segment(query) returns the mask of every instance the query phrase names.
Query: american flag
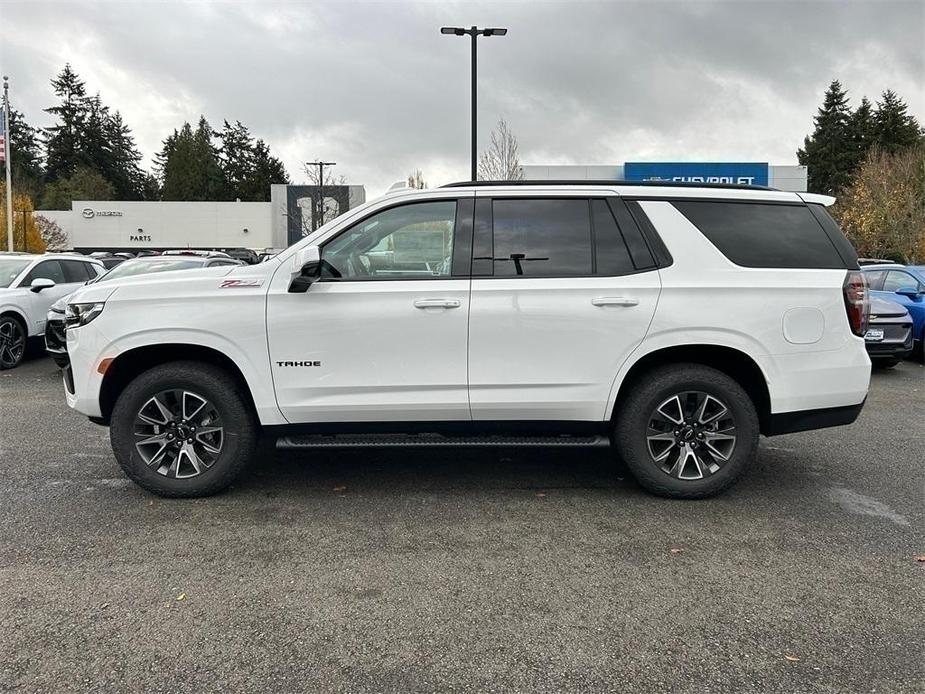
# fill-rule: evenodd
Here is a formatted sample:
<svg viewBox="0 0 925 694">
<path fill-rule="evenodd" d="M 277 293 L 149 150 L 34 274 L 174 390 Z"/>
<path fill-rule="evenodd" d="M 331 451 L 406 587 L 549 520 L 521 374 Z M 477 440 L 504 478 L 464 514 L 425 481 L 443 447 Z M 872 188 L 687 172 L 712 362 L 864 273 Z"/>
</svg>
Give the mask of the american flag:
<svg viewBox="0 0 925 694">
<path fill-rule="evenodd" d="M 6 132 L 5 113 L 3 109 L 0 109 L 0 163 L 4 163 L 6 155 Z"/>
</svg>

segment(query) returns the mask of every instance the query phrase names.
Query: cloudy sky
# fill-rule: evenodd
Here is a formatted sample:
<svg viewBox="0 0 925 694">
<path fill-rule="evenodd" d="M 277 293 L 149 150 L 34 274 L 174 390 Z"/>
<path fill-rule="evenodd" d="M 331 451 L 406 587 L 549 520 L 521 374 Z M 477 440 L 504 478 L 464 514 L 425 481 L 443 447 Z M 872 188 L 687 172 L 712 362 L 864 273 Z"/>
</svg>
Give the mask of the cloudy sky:
<svg viewBox="0 0 925 694">
<path fill-rule="evenodd" d="M 744 160 L 792 163 L 828 82 L 837 77 L 848 89 L 853 102 L 891 88 L 904 97 L 913 113 L 925 121 L 925 0 L 854 2 L 677 2 L 377 2 L 56 2 L 0 0 L 0 71 L 10 76 L 13 105 L 35 126 L 50 123 L 42 109 L 54 103 L 49 81 L 67 61 L 110 107 L 121 110 L 148 162 L 163 138 L 175 128 L 204 114 L 213 125 L 238 118 L 269 143 L 296 182 L 304 179 L 300 162 L 319 157 L 338 162 L 337 171 L 375 196 L 418 167 L 431 185 L 468 178 L 469 50 L 467 39 L 439 35 L 440 25 L 507 26 L 507 37 L 479 39 L 479 124 L 482 143 L 500 115 L 506 118 L 519 139 L 522 164 L 610 164 L 636 160 Z"/>
</svg>

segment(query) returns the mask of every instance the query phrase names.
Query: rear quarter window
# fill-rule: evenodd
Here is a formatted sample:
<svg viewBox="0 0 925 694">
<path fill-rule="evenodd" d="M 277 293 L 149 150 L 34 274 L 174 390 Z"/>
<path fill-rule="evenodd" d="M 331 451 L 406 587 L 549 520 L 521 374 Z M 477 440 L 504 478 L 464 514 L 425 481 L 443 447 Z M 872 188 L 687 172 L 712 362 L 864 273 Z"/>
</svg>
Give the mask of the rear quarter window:
<svg viewBox="0 0 925 694">
<path fill-rule="evenodd" d="M 846 269 L 846 263 L 826 232 L 806 205 L 774 204 L 753 202 L 693 201 L 673 200 L 672 204 L 732 262 L 744 267 Z"/>
</svg>

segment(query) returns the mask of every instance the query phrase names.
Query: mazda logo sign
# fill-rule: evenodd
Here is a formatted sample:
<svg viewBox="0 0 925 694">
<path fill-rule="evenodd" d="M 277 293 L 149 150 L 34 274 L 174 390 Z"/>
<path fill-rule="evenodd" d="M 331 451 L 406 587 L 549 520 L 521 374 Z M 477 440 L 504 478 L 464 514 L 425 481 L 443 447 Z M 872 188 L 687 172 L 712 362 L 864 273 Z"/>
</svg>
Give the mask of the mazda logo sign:
<svg viewBox="0 0 925 694">
<path fill-rule="evenodd" d="M 84 208 L 81 213 L 83 218 L 88 219 L 92 219 L 96 217 L 123 217 L 123 212 L 119 210 L 95 210 L 91 208 Z"/>
</svg>

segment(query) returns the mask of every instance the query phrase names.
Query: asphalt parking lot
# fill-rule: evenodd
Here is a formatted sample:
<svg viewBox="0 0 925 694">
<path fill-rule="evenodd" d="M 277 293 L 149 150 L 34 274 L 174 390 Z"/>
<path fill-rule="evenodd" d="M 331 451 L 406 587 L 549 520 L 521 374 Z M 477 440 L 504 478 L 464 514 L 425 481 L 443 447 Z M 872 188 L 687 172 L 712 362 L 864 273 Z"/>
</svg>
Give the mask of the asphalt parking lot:
<svg viewBox="0 0 925 694">
<path fill-rule="evenodd" d="M 172 502 L 151 496 L 126 481 L 111 456 L 107 432 L 67 409 L 53 363 L 35 357 L 16 370 L 0 373 L 0 518 L 0 690 L 21 692 L 293 692 L 344 691 L 921 692 L 925 678 L 924 564 L 923 442 L 925 438 L 925 381 L 922 367 L 909 361 L 889 372 L 875 372 L 867 407 L 852 427 L 762 440 L 759 463 L 739 485 L 722 497 L 700 502 L 668 501 L 645 495 L 606 451 L 428 450 L 269 455 L 245 481 L 218 498 Z"/>
</svg>

